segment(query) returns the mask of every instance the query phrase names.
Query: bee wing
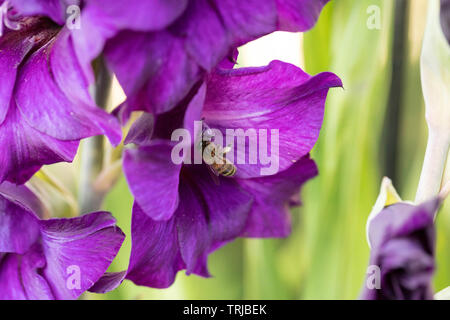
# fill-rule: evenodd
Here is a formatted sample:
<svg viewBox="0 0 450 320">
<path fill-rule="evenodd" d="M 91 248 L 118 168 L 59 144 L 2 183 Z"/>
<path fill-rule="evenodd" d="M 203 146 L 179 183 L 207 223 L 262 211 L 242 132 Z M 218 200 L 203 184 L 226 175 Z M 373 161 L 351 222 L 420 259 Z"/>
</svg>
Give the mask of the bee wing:
<svg viewBox="0 0 450 320">
<path fill-rule="evenodd" d="M 208 171 L 212 179 L 217 186 L 221 185 L 220 184 L 220 182 L 219 178 L 220 174 L 215 170 L 211 166 L 207 165 L 208 169 Z"/>
</svg>

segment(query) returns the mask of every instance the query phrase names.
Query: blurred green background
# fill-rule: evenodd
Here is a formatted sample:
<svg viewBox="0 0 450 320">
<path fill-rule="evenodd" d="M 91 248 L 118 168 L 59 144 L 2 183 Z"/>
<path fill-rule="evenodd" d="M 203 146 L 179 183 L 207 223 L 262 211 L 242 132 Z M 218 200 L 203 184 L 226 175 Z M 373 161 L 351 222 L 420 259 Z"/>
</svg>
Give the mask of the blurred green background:
<svg viewBox="0 0 450 320">
<path fill-rule="evenodd" d="M 344 89 L 332 89 L 328 97 L 323 128 L 318 142 L 312 154 L 319 167 L 320 175 L 306 184 L 302 192 L 303 206 L 292 211 L 293 221 L 293 234 L 286 239 L 257 240 L 239 239 L 211 255 L 208 261 L 213 278 L 205 279 L 179 273 L 174 285 L 169 289 L 159 290 L 136 286 L 127 280 L 119 288 L 105 295 L 85 294 L 86 299 L 356 299 L 365 276 L 369 253 L 365 235 L 365 221 L 378 194 L 382 176 L 389 175 L 403 199 L 410 200 L 414 199 L 424 154 L 427 134 L 420 82 L 419 58 L 426 15 L 426 0 L 397 1 L 385 0 L 333 0 L 325 7 L 315 28 L 303 36 L 296 34 L 287 39 L 288 46 L 274 48 L 280 43 L 267 41 L 261 46 L 290 58 L 298 56 L 298 64 L 311 74 L 329 70 L 340 76 L 344 84 Z M 438 218 L 438 267 L 435 279 L 435 290 L 440 290 L 450 285 L 450 252 L 449 248 L 450 208 L 447 204 Z M 120 227 L 129 235 L 132 198 L 122 176 L 106 199 L 104 208 L 116 216 Z M 127 267 L 131 243 L 129 236 L 110 271 L 121 271 Z M 250 65 L 259 59 L 244 53 L 238 60 L 241 66 Z"/>
</svg>

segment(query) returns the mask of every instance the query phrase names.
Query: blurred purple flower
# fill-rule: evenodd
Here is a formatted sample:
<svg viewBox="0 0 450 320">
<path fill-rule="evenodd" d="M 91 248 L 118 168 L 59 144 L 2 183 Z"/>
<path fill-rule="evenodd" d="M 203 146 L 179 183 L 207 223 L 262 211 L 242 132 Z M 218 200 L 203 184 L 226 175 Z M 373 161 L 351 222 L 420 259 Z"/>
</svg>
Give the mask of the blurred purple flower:
<svg viewBox="0 0 450 320">
<path fill-rule="evenodd" d="M 77 17 L 80 25 L 70 28 L 70 36 L 74 52 L 89 83 L 93 83 L 94 78 L 90 66 L 91 61 L 102 53 L 106 40 L 113 37 L 123 30 L 131 32 L 151 32 L 165 28 L 177 18 L 185 9 L 187 5 L 188 0 L 121 0 L 109 1 L 106 6 L 104 0 L 9 0 L 20 13 L 27 16 L 43 15 L 48 17 L 61 26 L 75 22 L 70 20 Z M 71 10 L 75 4 L 80 11 L 80 16 L 76 17 L 76 11 Z M 120 64 L 129 62 L 128 55 Z"/>
<path fill-rule="evenodd" d="M 105 48 L 105 55 L 110 66 L 118 78 L 128 98 L 122 109 L 124 119 L 134 110 L 142 110 L 153 113 L 164 113 L 176 106 L 190 91 L 196 82 L 213 69 L 234 48 L 277 30 L 297 32 L 309 30 L 315 23 L 322 8 L 329 0 L 249 0 L 245 1 L 235 0 L 201 0 L 149 1 L 142 0 L 139 7 L 133 10 L 136 22 L 146 22 L 120 32 L 113 38 L 109 40 Z M 123 2 L 131 9 L 136 4 L 124 1 L 115 1 L 111 7 L 123 7 Z M 149 5 L 160 10 L 142 10 Z"/>
<path fill-rule="evenodd" d="M 127 278 L 140 285 L 155 287 L 167 287 L 172 283 L 177 272 L 182 269 L 203 276 L 208 276 L 207 259 L 209 253 L 237 237 L 284 237 L 290 233 L 289 206 L 297 202 L 293 200 L 304 182 L 317 175 L 317 168 L 308 154 L 316 142 L 322 122 L 325 101 L 329 88 L 341 86 L 339 78 L 331 73 L 323 73 L 312 77 L 293 65 L 274 60 L 269 66 L 258 68 L 223 69 L 211 74 L 205 84 L 197 86 L 177 107 L 169 112 L 155 116 L 144 114 L 133 126 L 126 142 L 134 142 L 140 148 L 125 151 L 124 170 L 131 190 L 135 198 L 132 223 L 132 252 Z M 214 183 L 206 164 L 174 164 L 171 159 L 171 153 L 174 143 L 170 141 L 173 130 L 184 126 L 194 137 L 193 121 L 202 119 L 209 127 L 221 130 L 225 134 L 225 129 L 279 129 L 279 172 L 269 176 L 261 176 L 261 164 L 235 164 L 237 171 L 233 177 L 219 177 L 219 186 Z M 237 158 L 248 157 L 249 144 L 254 142 L 251 137 L 246 141 L 245 154 L 235 153 Z"/>
<path fill-rule="evenodd" d="M 18 186 L 5 182 L 0 187 L 0 300 L 31 299 L 76 299 L 85 291 L 105 292 L 116 287 L 124 276 L 120 273 L 104 274 L 120 248 L 125 236 L 119 228 L 115 226 L 115 220 L 108 212 L 101 212 L 91 213 L 78 218 L 42 220 L 39 216 L 41 209 L 37 199 L 25 186 Z"/>
<path fill-rule="evenodd" d="M 114 145 L 121 141 L 121 130 L 117 120 L 96 106 L 89 93 L 89 82 L 76 57 L 70 31 L 57 25 L 47 18 L 37 17 L 20 18 L 20 30 L 6 30 L 0 40 L 0 154 L 0 182 L 7 180 L 16 183 L 25 183 L 42 165 L 63 161 L 72 161 L 80 139 L 96 135 L 106 134 Z"/>
<path fill-rule="evenodd" d="M 105 6 L 103 0 L 11 0 L 10 2 L 21 12 L 27 15 L 46 15 L 62 26 L 67 18 L 66 8 L 77 3 L 81 9 L 80 27 L 69 31 L 75 54 L 90 84 L 94 82 L 90 66 L 91 61 L 101 53 L 106 43 L 105 54 L 108 64 L 117 76 L 127 96 L 127 100 L 122 109 L 124 120 L 132 110 L 142 110 L 154 113 L 163 113 L 169 111 L 188 94 L 196 82 L 202 79 L 206 72 L 210 71 L 233 49 L 245 43 L 277 30 L 297 32 L 309 30 L 315 23 L 323 7 L 329 0 L 255 0 L 247 1 L 229 0 L 223 1 L 211 0 L 116 0 Z"/>
<path fill-rule="evenodd" d="M 435 233 L 434 218 L 441 202 L 437 199 L 418 205 L 403 203 L 396 203 L 385 208 L 371 220 L 368 227 L 369 241 L 371 245 L 370 265 L 378 266 L 380 270 L 380 287 L 371 289 L 365 285 L 360 298 L 370 300 L 416 300 L 433 299 L 432 278 L 435 267 Z"/>
</svg>

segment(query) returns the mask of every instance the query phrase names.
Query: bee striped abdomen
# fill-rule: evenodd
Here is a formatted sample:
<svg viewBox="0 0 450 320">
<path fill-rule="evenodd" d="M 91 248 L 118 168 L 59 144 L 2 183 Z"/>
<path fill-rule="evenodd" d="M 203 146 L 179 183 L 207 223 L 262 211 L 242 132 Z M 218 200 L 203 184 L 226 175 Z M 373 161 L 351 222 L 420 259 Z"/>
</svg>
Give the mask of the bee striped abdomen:
<svg viewBox="0 0 450 320">
<path fill-rule="evenodd" d="M 227 177 L 233 177 L 236 172 L 236 168 L 233 164 L 229 163 L 225 163 L 218 171 L 220 175 Z"/>
<path fill-rule="evenodd" d="M 221 155 L 217 154 L 216 151 L 218 148 L 214 143 L 207 141 L 203 143 L 203 160 L 208 163 L 213 162 L 209 166 L 212 170 L 217 176 L 221 175 L 225 177 L 230 177 L 234 176 L 237 170 L 233 163 L 228 160 L 223 156 L 227 151 L 223 151 Z"/>
</svg>

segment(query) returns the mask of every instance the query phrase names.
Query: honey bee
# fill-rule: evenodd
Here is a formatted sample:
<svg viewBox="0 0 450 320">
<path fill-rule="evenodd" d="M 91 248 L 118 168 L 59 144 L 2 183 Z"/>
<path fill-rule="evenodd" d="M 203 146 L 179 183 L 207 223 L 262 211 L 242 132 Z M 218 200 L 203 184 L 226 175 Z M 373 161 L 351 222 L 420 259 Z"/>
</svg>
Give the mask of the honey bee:
<svg viewBox="0 0 450 320">
<path fill-rule="evenodd" d="M 224 155 L 231 150 L 229 147 L 223 149 L 219 146 L 209 141 L 204 142 L 205 147 L 204 148 L 203 159 L 217 176 L 221 175 L 225 177 L 230 177 L 234 176 L 236 172 L 236 168 L 232 162 L 227 159 Z"/>
<path fill-rule="evenodd" d="M 237 170 L 236 166 L 224 156 L 232 149 L 230 147 L 222 148 L 221 146 L 217 145 L 211 141 L 212 136 L 212 131 L 208 128 L 203 131 L 202 148 L 203 159 L 208 166 L 210 170 L 214 173 L 217 178 L 219 176 L 230 177 L 234 176 Z"/>
</svg>

